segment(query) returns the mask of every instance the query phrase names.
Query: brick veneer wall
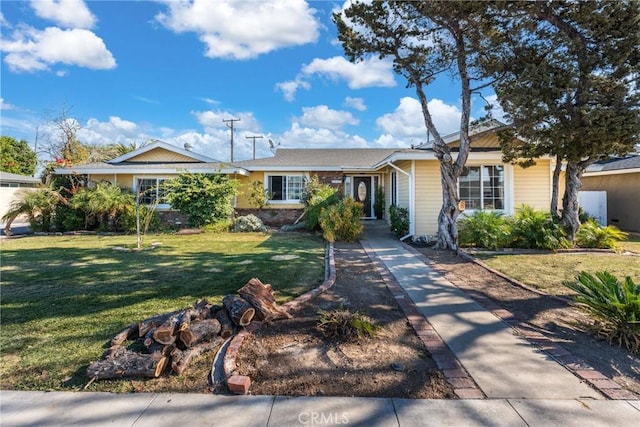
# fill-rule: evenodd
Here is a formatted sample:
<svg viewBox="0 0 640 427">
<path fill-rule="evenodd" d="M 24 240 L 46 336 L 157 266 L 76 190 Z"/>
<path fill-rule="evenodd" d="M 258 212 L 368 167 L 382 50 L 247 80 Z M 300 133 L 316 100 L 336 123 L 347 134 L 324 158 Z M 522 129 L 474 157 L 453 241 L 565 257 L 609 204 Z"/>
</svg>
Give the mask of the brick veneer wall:
<svg viewBox="0 0 640 427">
<path fill-rule="evenodd" d="M 265 225 L 273 227 L 279 227 L 292 224 L 302 215 L 304 209 L 282 209 L 267 208 L 263 209 L 236 209 L 236 217 L 252 214 L 261 219 Z"/>
</svg>

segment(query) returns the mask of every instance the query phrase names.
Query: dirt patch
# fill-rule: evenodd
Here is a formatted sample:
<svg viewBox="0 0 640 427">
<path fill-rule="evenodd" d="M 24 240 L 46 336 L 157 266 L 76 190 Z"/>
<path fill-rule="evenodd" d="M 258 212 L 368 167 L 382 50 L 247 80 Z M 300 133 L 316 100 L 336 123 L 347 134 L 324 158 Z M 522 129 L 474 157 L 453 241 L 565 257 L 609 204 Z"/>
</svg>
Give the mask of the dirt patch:
<svg viewBox="0 0 640 427">
<path fill-rule="evenodd" d="M 293 319 L 274 322 L 244 340 L 237 360 L 239 373 L 252 378 L 251 394 L 259 395 L 320 396 L 353 396 L 451 399 L 455 398 L 452 389 L 407 321 L 392 295 L 359 244 L 340 244 L 335 247 L 337 278 L 334 286 L 302 306 L 294 315 Z M 319 310 L 330 310 L 344 308 L 352 312 L 359 311 L 371 318 L 378 330 L 375 338 L 354 343 L 344 343 L 325 338 L 317 328 Z"/>
<path fill-rule="evenodd" d="M 450 251 L 437 251 L 430 248 L 416 248 L 432 262 L 432 267 L 450 281 L 476 297 L 486 297 L 514 314 L 518 320 L 536 326 L 537 330 L 561 345 L 573 354 L 586 361 L 589 365 L 617 383 L 625 389 L 640 394 L 640 358 L 633 355 L 628 351 L 599 338 L 589 331 L 589 327 L 593 322 L 584 312 L 569 304 L 554 298 L 524 289 L 472 262 L 465 261 Z"/>
</svg>

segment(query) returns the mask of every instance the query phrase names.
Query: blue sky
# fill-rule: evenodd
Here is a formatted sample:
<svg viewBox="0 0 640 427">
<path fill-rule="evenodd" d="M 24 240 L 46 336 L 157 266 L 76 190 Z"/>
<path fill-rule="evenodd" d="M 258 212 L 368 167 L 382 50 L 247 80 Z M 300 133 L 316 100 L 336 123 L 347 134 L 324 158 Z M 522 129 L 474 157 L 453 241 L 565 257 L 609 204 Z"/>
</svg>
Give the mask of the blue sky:
<svg viewBox="0 0 640 427">
<path fill-rule="evenodd" d="M 156 138 L 181 147 L 189 142 L 195 151 L 222 161 L 230 161 L 230 131 L 222 119 L 241 118 L 235 125 L 234 161 L 252 158 L 252 140 L 245 137 L 259 134 L 265 137 L 256 141 L 257 158 L 271 155 L 267 139 L 288 148 L 407 147 L 427 140 L 421 110 L 413 89 L 407 89 L 403 78 L 393 73 L 390 62 L 372 58 L 354 65 L 344 57 L 330 13 L 344 7 L 344 2 L 290 0 L 260 1 L 195 0 L 185 1 L 105 1 L 59 0 L 9 1 L 0 3 L 1 49 L 2 56 L 0 105 L 2 134 L 34 142 L 37 130 L 40 143 L 52 137 L 48 122 L 66 106 L 81 127 L 77 138 L 90 145 L 117 142 L 141 144 Z M 428 88 L 431 112 L 442 135 L 458 130 L 460 87 L 445 76 Z M 482 100 L 475 99 L 473 116 L 482 114 Z"/>
</svg>

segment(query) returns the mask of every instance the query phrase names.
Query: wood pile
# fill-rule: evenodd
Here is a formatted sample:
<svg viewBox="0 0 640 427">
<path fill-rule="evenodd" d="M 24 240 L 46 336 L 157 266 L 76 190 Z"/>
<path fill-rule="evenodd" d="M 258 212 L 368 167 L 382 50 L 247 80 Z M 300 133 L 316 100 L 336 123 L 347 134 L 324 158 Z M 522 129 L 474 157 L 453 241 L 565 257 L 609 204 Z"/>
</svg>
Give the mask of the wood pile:
<svg viewBox="0 0 640 427">
<path fill-rule="evenodd" d="M 287 311 L 276 304 L 272 287 L 268 284 L 263 284 L 258 278 L 253 278 L 239 290 L 237 295 L 231 294 L 224 297 L 222 306 L 214 305 L 203 299 L 185 309 L 152 317 L 130 325 L 114 337 L 100 360 L 90 364 L 87 370 L 87 376 L 93 380 L 136 376 L 156 378 L 169 369 L 179 375 L 186 369 L 191 360 L 204 353 L 216 349 L 239 328 L 248 326 L 254 319 L 266 322 L 291 317 Z"/>
</svg>

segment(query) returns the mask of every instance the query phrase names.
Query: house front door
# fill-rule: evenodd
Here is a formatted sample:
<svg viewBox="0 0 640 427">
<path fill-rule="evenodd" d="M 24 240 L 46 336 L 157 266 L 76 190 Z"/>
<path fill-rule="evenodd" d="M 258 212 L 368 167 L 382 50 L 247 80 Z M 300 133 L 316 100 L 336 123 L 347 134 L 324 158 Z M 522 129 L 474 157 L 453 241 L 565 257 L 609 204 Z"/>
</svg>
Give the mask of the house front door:
<svg viewBox="0 0 640 427">
<path fill-rule="evenodd" d="M 364 217 L 372 218 L 372 196 L 371 192 L 372 186 L 372 177 L 355 177 L 353 183 L 354 187 L 353 189 L 354 199 L 359 202 L 363 203 L 364 207 Z"/>
</svg>

